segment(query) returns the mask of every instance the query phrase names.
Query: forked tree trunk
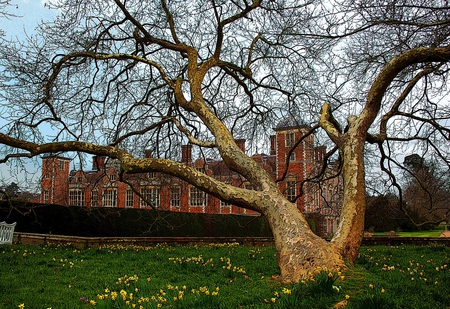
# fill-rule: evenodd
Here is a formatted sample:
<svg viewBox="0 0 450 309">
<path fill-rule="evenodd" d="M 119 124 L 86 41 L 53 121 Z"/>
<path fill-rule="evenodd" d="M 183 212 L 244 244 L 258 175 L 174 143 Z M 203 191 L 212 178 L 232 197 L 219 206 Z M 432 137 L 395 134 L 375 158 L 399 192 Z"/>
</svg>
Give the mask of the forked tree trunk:
<svg viewBox="0 0 450 309">
<path fill-rule="evenodd" d="M 343 200 L 343 204 L 338 228 L 331 242 L 335 245 L 345 260 L 353 264 L 357 259 L 363 236 L 364 228 L 364 222 L 366 202 L 365 180 L 364 173 L 364 152 L 365 132 L 356 132 L 356 134 L 348 133 L 342 149 L 343 169 L 342 173 L 344 185 Z"/>
<path fill-rule="evenodd" d="M 271 226 L 274 237 L 278 262 L 281 273 L 281 281 L 286 282 L 297 282 L 308 275 L 308 271 L 313 271 L 319 266 L 326 266 L 330 269 L 337 267 L 345 268 L 345 262 L 355 263 L 362 241 L 364 227 L 365 197 L 364 166 L 364 150 L 365 132 L 356 131 L 348 132 L 341 149 L 343 158 L 343 168 L 344 194 L 342 211 L 338 228 L 331 242 L 326 241 L 312 232 L 306 220 L 299 210 L 280 194 L 268 195 L 272 205 L 265 208 L 263 212 Z"/>
<path fill-rule="evenodd" d="M 333 244 L 323 239 L 312 232 L 306 220 L 297 208 L 284 197 L 280 195 L 270 197 L 272 207 L 267 208 L 264 213 L 271 227 L 274 237 L 277 254 L 277 259 L 281 274 L 281 281 L 285 283 L 298 282 L 319 266 L 325 266 L 331 269 L 345 266 L 344 261 L 337 247 Z"/>
</svg>

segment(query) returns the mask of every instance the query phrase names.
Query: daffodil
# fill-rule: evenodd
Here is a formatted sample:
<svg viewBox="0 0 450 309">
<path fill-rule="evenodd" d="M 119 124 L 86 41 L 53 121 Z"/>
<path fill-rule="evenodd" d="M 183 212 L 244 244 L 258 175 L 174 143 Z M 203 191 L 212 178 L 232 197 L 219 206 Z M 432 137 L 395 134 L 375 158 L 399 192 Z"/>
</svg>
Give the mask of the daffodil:
<svg viewBox="0 0 450 309">
<path fill-rule="evenodd" d="M 289 294 L 287 295 L 291 294 L 291 290 L 286 288 L 283 288 L 282 292 L 285 294 Z"/>
</svg>

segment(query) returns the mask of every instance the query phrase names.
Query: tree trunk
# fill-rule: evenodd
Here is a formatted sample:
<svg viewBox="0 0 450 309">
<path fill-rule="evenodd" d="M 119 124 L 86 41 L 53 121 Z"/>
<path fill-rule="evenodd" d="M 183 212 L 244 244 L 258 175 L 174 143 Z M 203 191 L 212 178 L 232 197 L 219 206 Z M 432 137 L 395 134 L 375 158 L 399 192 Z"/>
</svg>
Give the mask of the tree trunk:
<svg viewBox="0 0 450 309">
<path fill-rule="evenodd" d="M 357 132 L 353 134 L 349 132 L 341 149 L 343 164 L 343 179 L 344 185 L 343 200 L 343 204 L 338 228 L 331 242 L 335 245 L 344 259 L 352 264 L 356 261 L 363 237 L 364 227 L 364 221 L 366 202 L 365 182 L 364 171 L 364 152 L 365 132 Z"/>
<path fill-rule="evenodd" d="M 264 214 L 270 224 L 274 237 L 277 254 L 277 259 L 281 274 L 281 282 L 288 283 L 298 282 L 312 272 L 319 266 L 325 266 L 330 269 L 341 268 L 345 267 L 344 260 L 335 245 L 326 241 L 312 232 L 306 220 L 299 210 L 282 195 L 269 196 L 271 206 L 265 209 Z"/>
</svg>

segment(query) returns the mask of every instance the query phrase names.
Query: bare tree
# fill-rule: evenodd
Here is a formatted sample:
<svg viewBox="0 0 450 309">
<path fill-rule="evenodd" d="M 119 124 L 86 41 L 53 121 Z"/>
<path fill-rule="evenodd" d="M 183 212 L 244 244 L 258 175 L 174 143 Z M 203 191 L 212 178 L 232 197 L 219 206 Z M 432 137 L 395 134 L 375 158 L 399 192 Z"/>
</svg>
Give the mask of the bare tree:
<svg viewBox="0 0 450 309">
<path fill-rule="evenodd" d="M 10 0 L 1 0 L 0 3 L 0 17 L 15 17 L 16 15 L 12 13 L 8 12 L 7 8 L 13 6 Z M 17 4 L 15 7 L 17 8 Z"/>
<path fill-rule="evenodd" d="M 424 226 L 435 226 L 443 222 L 449 222 L 450 206 L 448 203 L 450 196 L 450 181 L 448 171 L 441 168 L 432 161 L 424 159 L 416 154 L 405 157 L 404 163 L 408 169 L 404 171 L 403 202 L 403 209 L 406 214 L 414 225 L 420 228 Z"/>
<path fill-rule="evenodd" d="M 72 151 L 106 156 L 119 160 L 124 174 L 154 171 L 178 177 L 227 202 L 260 212 L 267 218 L 274 234 L 282 281 L 297 281 L 315 266 L 345 266 L 344 261 L 355 262 L 363 236 L 365 203 L 365 176 L 364 153 L 367 141 L 381 153 L 380 166 L 388 175 L 392 185 L 397 185 L 395 171 L 390 167 L 400 165 L 395 154 L 401 142 L 426 144 L 448 169 L 449 108 L 442 98 L 446 93 L 447 63 L 450 59 L 448 6 L 445 1 L 385 1 L 381 4 L 363 0 L 299 1 L 132 1 L 105 1 L 67 0 L 56 2 L 61 14 L 53 23 L 41 24 L 39 34 L 27 43 L 11 42 L 2 45 L 0 61 L 4 67 L 2 88 L 6 95 L 0 141 L 4 155 L 2 162 L 15 158 L 36 156 L 45 153 Z M 330 243 L 314 235 L 300 211 L 285 198 L 270 175 L 236 145 L 235 139 L 245 137 L 256 147 L 263 148 L 259 141 L 277 121 L 288 117 L 311 123 L 311 132 L 336 145 L 326 158 L 339 154 L 344 185 L 344 201 L 339 227 Z M 253 190 L 234 187 L 178 162 L 178 146 L 188 141 L 200 150 L 221 156 L 228 167 L 251 183 Z M 152 149 L 153 158 L 138 158 L 144 148 Z M 316 174 L 311 180 L 321 179 Z"/>
<path fill-rule="evenodd" d="M 8 18 L 18 17 L 13 13 L 12 13 L 9 11 L 8 10 L 12 5 L 10 0 L 0 0 L 0 18 L 5 18 L 10 19 Z M 4 35 L 4 30 L 0 28 L 0 37 Z M 17 4 L 16 7 L 17 9 Z"/>
</svg>

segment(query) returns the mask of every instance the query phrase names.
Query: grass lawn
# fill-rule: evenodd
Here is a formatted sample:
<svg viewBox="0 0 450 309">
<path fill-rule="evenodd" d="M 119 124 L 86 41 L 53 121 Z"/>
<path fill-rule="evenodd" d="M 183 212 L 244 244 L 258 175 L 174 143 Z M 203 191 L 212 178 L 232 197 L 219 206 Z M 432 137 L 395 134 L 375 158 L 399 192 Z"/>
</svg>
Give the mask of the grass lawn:
<svg viewBox="0 0 450 309">
<path fill-rule="evenodd" d="M 405 232 L 396 232 L 396 236 L 405 237 L 439 237 L 439 235 L 443 232 L 446 227 L 445 225 L 440 225 L 434 229 L 430 230 L 419 231 Z M 376 236 L 382 236 L 389 235 L 389 232 L 374 232 L 373 235 Z"/>
<path fill-rule="evenodd" d="M 450 248 L 432 245 L 423 247 L 405 246 L 392 247 L 386 246 L 362 247 L 357 265 L 344 272 L 319 268 L 301 283 L 294 285 L 281 285 L 271 277 L 278 273 L 274 247 L 248 247 L 235 244 L 213 244 L 206 246 L 171 246 L 164 244 L 148 246 L 109 246 L 104 248 L 79 250 L 69 246 L 27 246 L 14 244 L 0 247 L 0 308 L 50 308 L 54 309 L 67 308 L 225 308 L 332 308 L 337 302 L 348 302 L 347 308 L 431 308 L 450 308 Z"/>
</svg>

